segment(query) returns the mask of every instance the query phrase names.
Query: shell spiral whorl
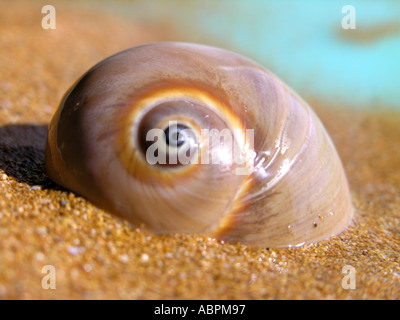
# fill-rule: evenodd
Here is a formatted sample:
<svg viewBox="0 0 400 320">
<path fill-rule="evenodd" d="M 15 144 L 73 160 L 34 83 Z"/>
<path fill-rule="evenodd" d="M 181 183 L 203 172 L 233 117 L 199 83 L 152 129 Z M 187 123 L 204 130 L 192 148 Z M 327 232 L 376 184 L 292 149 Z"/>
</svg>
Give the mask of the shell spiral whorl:
<svg viewBox="0 0 400 320">
<path fill-rule="evenodd" d="M 340 232 L 350 223 L 353 213 L 348 185 L 341 162 L 333 144 L 320 121 L 307 104 L 277 78 L 251 61 L 234 53 L 208 46 L 183 43 L 156 43 L 129 49 L 107 58 L 85 73 L 65 96 L 50 124 L 46 149 L 46 169 L 52 180 L 85 197 L 96 205 L 136 224 L 141 224 L 155 233 L 185 232 L 206 234 L 220 239 L 270 247 L 291 245 L 323 239 Z M 210 135 L 226 132 L 223 139 L 209 141 Z"/>
</svg>

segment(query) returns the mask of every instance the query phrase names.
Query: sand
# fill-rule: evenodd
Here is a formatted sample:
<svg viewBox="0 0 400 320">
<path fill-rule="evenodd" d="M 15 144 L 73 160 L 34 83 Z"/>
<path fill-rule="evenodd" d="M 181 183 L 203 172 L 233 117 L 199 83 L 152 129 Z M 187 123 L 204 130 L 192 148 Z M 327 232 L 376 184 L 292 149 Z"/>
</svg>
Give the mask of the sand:
<svg viewBox="0 0 400 320">
<path fill-rule="evenodd" d="M 0 2 L 0 299 L 400 299 L 400 270 L 399 261 L 400 239 L 400 114 L 385 111 L 382 105 L 377 113 L 357 112 L 334 108 L 329 103 L 308 98 L 330 133 L 342 158 L 351 188 L 356 214 L 354 221 L 347 231 L 328 240 L 296 248 L 262 248 L 225 243 L 199 235 L 176 234 L 156 237 L 139 226 L 132 226 L 95 207 L 83 198 L 52 183 L 45 174 L 43 155 L 47 126 L 63 94 L 78 77 L 95 63 L 115 52 L 142 43 L 171 39 L 153 28 L 114 18 L 99 12 L 84 10 L 79 11 L 57 5 L 57 30 L 42 30 L 41 25 L 41 6 L 37 4 Z M 56 288 L 45 290 L 42 285 L 46 265 L 54 266 L 56 273 Z M 356 289 L 344 289 L 342 268 L 347 265 L 354 268 Z"/>
</svg>

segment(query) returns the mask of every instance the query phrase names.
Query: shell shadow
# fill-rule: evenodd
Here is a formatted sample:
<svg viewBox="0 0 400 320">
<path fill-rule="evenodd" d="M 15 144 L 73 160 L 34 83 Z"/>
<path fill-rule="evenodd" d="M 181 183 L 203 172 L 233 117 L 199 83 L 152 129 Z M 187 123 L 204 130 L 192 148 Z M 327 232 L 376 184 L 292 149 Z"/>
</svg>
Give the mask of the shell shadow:
<svg viewBox="0 0 400 320">
<path fill-rule="evenodd" d="M 0 168 L 8 175 L 14 177 L 17 181 L 26 183 L 32 185 L 40 185 L 46 188 L 59 188 L 55 183 L 50 180 L 46 173 L 45 166 L 45 144 L 47 136 L 47 125 L 27 124 L 20 124 L 16 125 L 10 125 L 0 126 Z"/>
</svg>

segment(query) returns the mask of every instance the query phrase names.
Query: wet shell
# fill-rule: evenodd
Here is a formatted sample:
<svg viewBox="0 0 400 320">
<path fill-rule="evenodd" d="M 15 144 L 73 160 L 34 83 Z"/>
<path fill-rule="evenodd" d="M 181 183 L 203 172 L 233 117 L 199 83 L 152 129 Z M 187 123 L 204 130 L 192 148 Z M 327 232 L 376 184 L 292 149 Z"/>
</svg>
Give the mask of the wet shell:
<svg viewBox="0 0 400 320">
<path fill-rule="evenodd" d="M 208 46 L 183 43 L 156 43 L 129 49 L 107 58 L 85 73 L 65 96 L 50 124 L 46 149 L 46 164 L 48 175 L 57 183 L 85 197 L 96 205 L 106 210 L 158 234 L 180 232 L 205 234 L 223 240 L 270 247 L 294 245 L 325 239 L 344 230 L 351 221 L 353 211 L 348 185 L 341 162 L 331 140 L 320 121 L 307 104 L 276 77 L 253 62 L 234 53 Z M 215 140 L 209 139 L 214 128 L 213 133 L 230 132 L 232 136 Z M 155 128 L 156 135 L 148 135 Z"/>
</svg>

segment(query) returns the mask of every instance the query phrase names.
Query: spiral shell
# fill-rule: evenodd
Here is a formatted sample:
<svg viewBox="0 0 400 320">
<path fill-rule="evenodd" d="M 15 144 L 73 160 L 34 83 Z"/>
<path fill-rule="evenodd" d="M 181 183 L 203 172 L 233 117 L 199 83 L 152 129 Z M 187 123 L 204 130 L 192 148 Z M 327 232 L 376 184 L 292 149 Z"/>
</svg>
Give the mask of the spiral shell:
<svg viewBox="0 0 400 320">
<path fill-rule="evenodd" d="M 205 234 L 222 240 L 269 247 L 294 245 L 324 239 L 345 229 L 351 221 L 353 211 L 348 185 L 341 162 L 331 140 L 320 121 L 308 105 L 276 77 L 253 62 L 234 53 L 208 46 L 183 43 L 156 43 L 132 48 L 107 58 L 85 73 L 64 97 L 49 126 L 46 154 L 46 166 L 49 177 L 59 184 L 85 197 L 96 205 L 106 210 L 158 234 L 180 232 Z M 212 134 L 220 134 L 219 139 L 211 140 Z"/>
</svg>

